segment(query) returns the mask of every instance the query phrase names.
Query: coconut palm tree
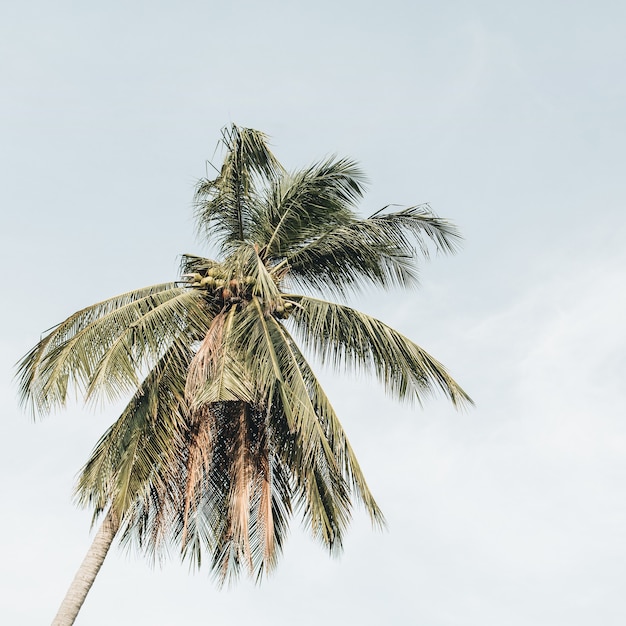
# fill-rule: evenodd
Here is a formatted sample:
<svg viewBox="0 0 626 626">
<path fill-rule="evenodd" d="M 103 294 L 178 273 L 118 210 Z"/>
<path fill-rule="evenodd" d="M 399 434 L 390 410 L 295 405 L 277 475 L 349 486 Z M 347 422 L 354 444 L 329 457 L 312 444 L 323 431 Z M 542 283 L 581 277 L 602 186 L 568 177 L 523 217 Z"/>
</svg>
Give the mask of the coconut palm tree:
<svg viewBox="0 0 626 626">
<path fill-rule="evenodd" d="M 385 520 L 368 487 L 348 439 L 305 354 L 333 367 L 349 367 L 372 372 L 397 399 L 421 402 L 425 395 L 439 390 L 457 406 L 472 402 L 443 366 L 416 344 L 382 322 L 335 300 L 367 287 L 415 287 L 417 280 L 417 258 L 432 251 L 453 253 L 460 237 L 452 224 L 435 216 L 426 205 L 391 211 L 386 208 L 364 219 L 355 210 L 363 192 L 364 176 L 354 162 L 334 157 L 288 174 L 269 150 L 265 134 L 233 125 L 223 131 L 224 161 L 215 178 L 199 181 L 195 198 L 198 229 L 217 250 L 216 259 L 183 255 L 181 280 L 136 290 L 82 309 L 54 328 L 20 361 L 19 372 L 21 398 L 35 412 L 45 413 L 64 405 L 72 388 L 88 401 L 132 396 L 124 412 L 99 441 L 81 475 L 77 487 L 78 500 L 106 518 L 54 624 L 72 624 L 114 536 L 137 543 L 153 558 L 173 544 L 198 567 L 206 559 L 222 582 L 244 570 L 259 578 L 275 566 L 293 510 L 300 509 L 313 535 L 331 551 L 340 550 L 354 501 L 361 502 L 375 525 Z"/>
</svg>

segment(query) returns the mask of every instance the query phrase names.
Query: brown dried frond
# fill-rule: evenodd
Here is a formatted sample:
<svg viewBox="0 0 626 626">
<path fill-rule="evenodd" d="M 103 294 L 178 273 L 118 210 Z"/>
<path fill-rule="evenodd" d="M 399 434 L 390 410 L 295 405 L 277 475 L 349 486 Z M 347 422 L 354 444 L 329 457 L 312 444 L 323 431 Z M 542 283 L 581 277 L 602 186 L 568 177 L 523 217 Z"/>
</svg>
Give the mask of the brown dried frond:
<svg viewBox="0 0 626 626">
<path fill-rule="evenodd" d="M 197 393 L 207 381 L 213 377 L 224 356 L 223 336 L 226 319 L 226 315 L 222 313 L 215 316 L 206 335 L 190 363 L 185 388 L 185 396 L 190 405 L 192 406 Z"/>
<path fill-rule="evenodd" d="M 239 415 L 233 415 L 233 423 L 236 427 L 231 446 L 231 485 L 229 509 L 229 513 L 232 537 L 243 559 L 248 562 L 252 570 L 252 562 L 249 539 L 250 504 L 253 478 L 255 473 L 250 452 L 251 441 L 249 435 L 249 406 L 244 403 L 236 403 L 236 409 Z"/>
<path fill-rule="evenodd" d="M 184 496 L 184 506 L 182 542 L 185 545 L 190 510 L 194 504 L 196 488 L 203 482 L 203 478 L 210 472 L 213 454 L 213 447 L 215 438 L 214 431 L 214 416 L 209 406 L 203 406 L 192 414 L 187 446 L 186 475 L 186 482 Z"/>
</svg>

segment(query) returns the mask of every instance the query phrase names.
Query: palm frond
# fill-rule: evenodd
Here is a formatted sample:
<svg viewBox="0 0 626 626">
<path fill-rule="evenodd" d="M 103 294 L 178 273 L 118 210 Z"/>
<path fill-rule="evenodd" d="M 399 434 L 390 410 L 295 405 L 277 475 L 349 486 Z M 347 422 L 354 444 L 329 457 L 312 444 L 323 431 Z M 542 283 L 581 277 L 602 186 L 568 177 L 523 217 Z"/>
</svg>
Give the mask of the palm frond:
<svg viewBox="0 0 626 626">
<path fill-rule="evenodd" d="M 253 404 L 256 402 L 254 379 L 239 360 L 236 353 L 230 348 L 236 309 L 232 308 L 227 312 L 222 312 L 215 316 L 205 338 L 199 347 L 189 367 L 185 389 L 187 400 L 192 409 L 196 410 L 203 406 L 226 401 L 241 401 Z"/>
<path fill-rule="evenodd" d="M 124 311 L 125 307 L 132 308 L 138 303 L 162 292 L 167 292 L 176 286 L 172 283 L 164 283 L 129 292 L 119 295 L 78 311 L 72 315 L 63 322 L 52 327 L 47 333 L 18 363 L 16 378 L 18 379 L 20 400 L 23 406 L 30 408 L 34 413 L 36 409 L 45 409 L 49 404 L 40 392 L 41 384 L 39 377 L 42 367 L 42 363 L 50 353 L 64 343 L 78 332 L 87 327 L 96 320 L 100 319 L 119 311 Z"/>
<path fill-rule="evenodd" d="M 284 416 L 284 427 L 295 437 L 289 456 L 285 458 L 299 485 L 299 498 L 303 505 L 313 533 L 326 545 L 331 548 L 340 546 L 342 534 L 350 518 L 350 508 L 349 489 L 342 474 L 341 457 L 337 458 L 335 447 L 332 440 L 342 438 L 339 432 L 328 431 L 329 424 L 337 428 L 339 422 L 330 420 L 320 412 L 310 388 L 311 381 L 305 376 L 308 366 L 299 352 L 289 334 L 279 321 L 272 316 L 264 316 L 256 302 L 258 313 L 253 324 L 241 324 L 241 328 L 249 340 L 246 356 L 250 369 L 257 372 L 263 380 L 272 379 L 272 384 L 266 393 L 274 393 L 276 402 Z"/>
<path fill-rule="evenodd" d="M 347 159 L 338 159 L 332 158 L 289 176 L 285 175 L 273 184 L 267 194 L 264 202 L 256 211 L 252 233 L 255 242 L 261 246 L 260 257 L 265 260 L 281 259 L 294 248 L 313 237 L 318 236 L 323 225 L 336 226 L 352 221 L 355 216 L 354 207 L 363 194 L 364 175 L 354 162 Z"/>
<path fill-rule="evenodd" d="M 102 391 L 112 398 L 137 388 L 142 368 L 151 368 L 172 344 L 178 342 L 182 350 L 196 337 L 204 334 L 210 312 L 197 292 L 169 283 L 118 296 L 78 312 L 56 327 L 29 352 L 20 363 L 18 371 L 22 401 L 43 414 L 66 403 L 68 391 L 72 386 L 87 399 L 92 398 Z"/>
<path fill-rule="evenodd" d="M 200 273 L 204 276 L 209 269 L 220 268 L 221 264 L 217 261 L 196 255 L 190 254 L 184 254 L 181 256 L 180 269 L 180 274 L 184 276 L 184 275 L 192 273 Z"/>
<path fill-rule="evenodd" d="M 288 268 L 288 275 L 292 282 L 303 287 L 333 292 L 343 296 L 349 290 L 358 290 L 368 285 L 386 288 L 396 285 L 406 287 L 417 284 L 418 272 L 418 252 L 424 258 L 428 258 L 430 253 L 429 243 L 438 253 L 455 253 L 460 241 L 460 236 L 455 226 L 448 221 L 434 215 L 427 204 L 387 213 L 379 212 L 368 218 L 334 226 L 327 226 L 325 232 L 290 251 L 275 269 Z"/>
<path fill-rule="evenodd" d="M 252 213 L 255 209 L 257 202 L 257 184 L 274 180 L 283 170 L 280 164 L 269 149 L 267 136 L 258 131 L 233 125 L 229 128 L 224 128 L 222 136 L 222 143 L 226 150 L 226 155 L 218 177 L 211 180 L 202 178 L 197 185 L 195 194 L 196 216 L 198 232 L 211 238 L 215 237 L 224 250 L 235 244 L 244 241 L 248 236 Z"/>
<path fill-rule="evenodd" d="M 373 372 L 391 395 L 400 399 L 415 400 L 421 403 L 423 396 L 438 390 L 442 392 L 457 406 L 472 404 L 471 399 L 455 381 L 441 364 L 420 347 L 379 320 L 349 307 L 306 296 L 295 295 L 284 298 L 294 304 L 291 317 L 305 345 L 312 350 L 322 361 L 336 367 L 343 365 Z"/>
<path fill-rule="evenodd" d="M 143 382 L 120 416 L 101 438 L 79 476 L 76 488 L 77 501 L 84 506 L 91 505 L 96 517 L 109 506 L 121 518 L 137 500 L 147 497 L 147 488 L 156 486 L 160 470 L 171 462 L 171 457 L 176 451 L 185 426 L 187 412 L 184 395 L 185 373 L 192 355 L 188 352 L 182 360 L 176 349 L 172 348 L 160 360 Z"/>
<path fill-rule="evenodd" d="M 339 468 L 355 490 L 356 498 L 361 501 L 375 526 L 382 527 L 385 523 L 384 516 L 369 489 L 353 449 L 333 407 L 309 364 L 295 342 L 284 328 L 283 333 L 290 346 L 291 350 L 299 365 L 303 380 L 308 389 L 317 414 L 332 448 L 334 457 Z"/>
<path fill-rule="evenodd" d="M 393 212 L 386 212 L 387 206 L 370 216 L 367 220 L 384 228 L 386 235 L 391 241 L 395 241 L 400 248 L 407 249 L 407 234 L 412 235 L 421 253 L 425 258 L 429 258 L 429 245 L 434 246 L 435 251 L 448 254 L 457 252 L 462 238 L 456 226 L 451 222 L 434 214 L 429 204 L 421 204 Z"/>
</svg>

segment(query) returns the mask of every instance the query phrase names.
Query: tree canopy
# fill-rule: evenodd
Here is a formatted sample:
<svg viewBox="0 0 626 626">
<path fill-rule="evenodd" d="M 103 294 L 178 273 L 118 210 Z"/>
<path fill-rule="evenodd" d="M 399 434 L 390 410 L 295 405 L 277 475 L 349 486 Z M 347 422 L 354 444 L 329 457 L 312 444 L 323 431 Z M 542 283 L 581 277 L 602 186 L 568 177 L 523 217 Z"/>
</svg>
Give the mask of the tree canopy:
<svg viewBox="0 0 626 626">
<path fill-rule="evenodd" d="M 195 195 L 197 231 L 217 249 L 216 259 L 187 254 L 182 257 L 180 280 L 137 289 L 82 309 L 49 331 L 19 364 L 21 398 L 32 410 L 44 414 L 65 404 L 72 389 L 87 401 L 132 397 L 122 414 L 101 438 L 80 476 L 77 489 L 79 501 L 94 508 L 96 516 L 109 508 L 120 518 L 123 540 L 136 542 L 152 556 L 174 544 L 197 566 L 206 559 L 222 581 L 244 569 L 258 578 L 275 566 L 291 516 L 300 511 L 313 535 L 332 552 L 340 549 L 355 501 L 362 503 L 375 525 L 385 520 L 373 497 L 340 421 L 308 361 L 312 356 L 333 367 L 370 372 L 399 400 L 421 403 L 426 395 L 439 391 L 459 407 L 472 401 L 438 361 L 409 339 L 377 319 L 334 300 L 367 287 L 416 287 L 418 260 L 431 252 L 454 253 L 461 237 L 452 223 L 434 215 L 426 204 L 392 211 L 389 206 L 364 219 L 357 211 L 366 178 L 353 160 L 332 157 L 290 174 L 275 158 L 263 133 L 234 125 L 223 130 L 224 161 L 215 178 L 199 181 Z"/>
</svg>

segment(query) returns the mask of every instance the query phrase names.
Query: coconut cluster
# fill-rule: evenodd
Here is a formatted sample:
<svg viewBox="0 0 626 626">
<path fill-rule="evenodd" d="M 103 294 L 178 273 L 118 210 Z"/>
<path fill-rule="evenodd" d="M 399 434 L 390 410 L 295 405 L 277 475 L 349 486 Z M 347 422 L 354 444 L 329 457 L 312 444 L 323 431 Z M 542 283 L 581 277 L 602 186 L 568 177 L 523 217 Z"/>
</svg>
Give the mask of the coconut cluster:
<svg viewBox="0 0 626 626">
<path fill-rule="evenodd" d="M 255 277 L 250 275 L 244 275 L 236 278 L 225 276 L 221 268 L 211 267 L 202 273 L 198 272 L 183 275 L 190 287 L 207 291 L 213 299 L 220 300 L 224 306 L 231 306 L 240 303 L 244 305 L 251 300 L 257 281 Z M 280 298 L 268 307 L 268 312 L 280 319 L 287 319 L 294 304 Z"/>
<path fill-rule="evenodd" d="M 213 267 L 207 270 L 204 274 L 197 272 L 184 275 L 188 282 L 189 286 L 198 289 L 203 289 L 226 302 L 234 300 L 250 299 L 253 287 L 256 283 L 256 279 L 252 276 L 245 276 L 238 278 L 225 276 L 219 268 Z"/>
</svg>

